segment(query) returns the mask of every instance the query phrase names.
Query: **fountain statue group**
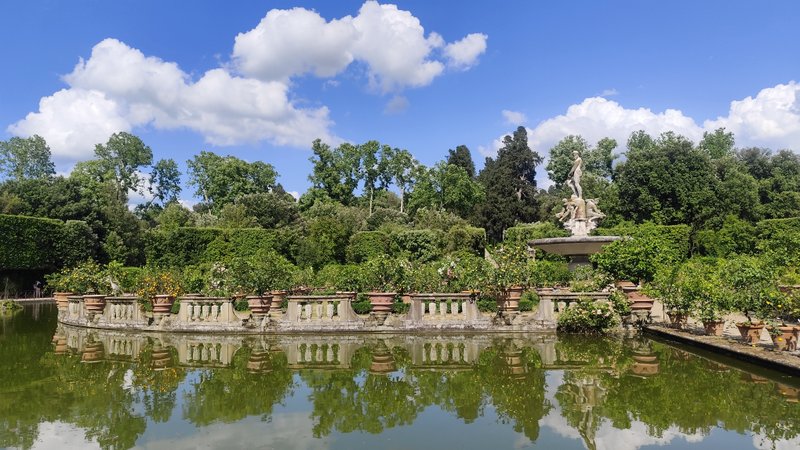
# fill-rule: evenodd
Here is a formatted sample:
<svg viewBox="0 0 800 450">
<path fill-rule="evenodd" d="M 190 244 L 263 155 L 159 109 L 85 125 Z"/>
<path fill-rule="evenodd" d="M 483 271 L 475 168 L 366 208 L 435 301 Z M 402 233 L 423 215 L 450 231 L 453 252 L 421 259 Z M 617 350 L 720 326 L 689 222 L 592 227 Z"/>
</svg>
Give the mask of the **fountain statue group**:
<svg viewBox="0 0 800 450">
<path fill-rule="evenodd" d="M 563 209 L 555 215 L 564 225 L 566 229 L 570 230 L 573 236 L 587 236 L 590 231 L 597 227 L 597 221 L 606 216 L 597 207 L 598 199 L 584 199 L 582 188 L 580 184 L 582 173 L 582 159 L 578 151 L 573 151 L 573 164 L 568 176 L 566 183 L 570 188 L 572 193 L 569 199 L 563 198 Z"/>
</svg>

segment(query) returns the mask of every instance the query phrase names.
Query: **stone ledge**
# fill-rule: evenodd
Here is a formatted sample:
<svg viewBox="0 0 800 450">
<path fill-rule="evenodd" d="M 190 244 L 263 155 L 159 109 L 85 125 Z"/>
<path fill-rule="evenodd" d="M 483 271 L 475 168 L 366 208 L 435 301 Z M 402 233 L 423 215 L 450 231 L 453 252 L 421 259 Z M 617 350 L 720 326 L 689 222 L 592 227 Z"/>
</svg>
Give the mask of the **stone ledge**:
<svg viewBox="0 0 800 450">
<path fill-rule="evenodd" d="M 644 333 L 686 344 L 751 363 L 786 373 L 795 376 L 800 376 L 800 358 L 796 352 L 777 351 L 760 344 L 752 345 L 744 344 L 743 342 L 726 337 L 722 337 L 702 335 L 651 324 L 643 327 Z"/>
</svg>

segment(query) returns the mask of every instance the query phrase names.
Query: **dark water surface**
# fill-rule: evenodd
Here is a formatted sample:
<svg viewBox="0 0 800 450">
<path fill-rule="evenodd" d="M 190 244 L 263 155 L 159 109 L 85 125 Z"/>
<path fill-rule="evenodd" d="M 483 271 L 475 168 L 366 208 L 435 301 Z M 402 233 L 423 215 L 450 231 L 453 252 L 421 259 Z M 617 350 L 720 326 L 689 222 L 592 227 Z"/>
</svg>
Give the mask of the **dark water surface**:
<svg viewBox="0 0 800 450">
<path fill-rule="evenodd" d="M 19 313 L 0 315 L 0 447 L 41 448 L 123 448 L 428 449 L 584 448 L 626 450 L 651 448 L 800 449 L 800 380 L 736 363 L 724 358 L 702 357 L 670 345 L 641 338 L 547 337 L 533 335 L 401 336 L 315 336 L 251 337 L 106 333 L 58 326 L 54 306 L 29 306 Z"/>
</svg>

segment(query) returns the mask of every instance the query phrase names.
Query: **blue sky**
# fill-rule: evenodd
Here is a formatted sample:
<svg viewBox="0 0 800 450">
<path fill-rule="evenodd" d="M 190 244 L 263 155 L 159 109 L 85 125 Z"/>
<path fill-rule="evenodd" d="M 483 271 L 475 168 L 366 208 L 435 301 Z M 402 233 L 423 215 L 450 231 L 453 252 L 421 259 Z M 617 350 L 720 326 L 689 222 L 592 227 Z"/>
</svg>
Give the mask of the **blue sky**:
<svg viewBox="0 0 800 450">
<path fill-rule="evenodd" d="M 581 133 L 591 142 L 608 135 L 623 143 L 629 132 L 640 128 L 655 134 L 671 128 L 697 141 L 705 131 L 724 126 L 736 133 L 738 144 L 800 149 L 800 26 L 800 1 L 691 1 L 537 2 L 401 1 L 382 4 L 358 1 L 284 2 L 215 2 L 7 0 L 0 4 L 0 47 L 7 63 L 0 73 L 0 139 L 37 133 L 47 138 L 60 171 L 68 171 L 76 161 L 91 158 L 93 143 L 104 142 L 112 131 L 131 131 L 152 147 L 156 158 L 172 157 L 185 169 L 185 161 L 203 149 L 274 164 L 286 189 L 302 193 L 308 186 L 310 142 L 318 136 L 333 142 L 374 140 L 410 150 L 422 163 L 433 164 L 460 143 L 469 146 L 478 165 L 497 148 L 499 138 L 521 124 L 529 128 L 532 147 L 543 155 L 563 135 Z M 181 196 L 191 199 L 190 188 Z"/>
</svg>

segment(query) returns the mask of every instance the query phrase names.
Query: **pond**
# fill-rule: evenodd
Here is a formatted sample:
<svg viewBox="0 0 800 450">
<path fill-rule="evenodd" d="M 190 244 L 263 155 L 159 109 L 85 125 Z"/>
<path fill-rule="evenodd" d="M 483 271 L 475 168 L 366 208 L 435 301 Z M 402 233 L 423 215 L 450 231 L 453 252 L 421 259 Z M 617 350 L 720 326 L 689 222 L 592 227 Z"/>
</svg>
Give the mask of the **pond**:
<svg viewBox="0 0 800 450">
<path fill-rule="evenodd" d="M 557 448 L 572 449 L 711 448 L 800 448 L 800 379 L 648 339 L 526 335 L 491 335 L 221 336 L 130 334 L 58 326 L 54 306 L 28 306 L 19 313 L 0 315 L 0 447 L 39 448 L 117 448 L 416 449 Z"/>
</svg>

